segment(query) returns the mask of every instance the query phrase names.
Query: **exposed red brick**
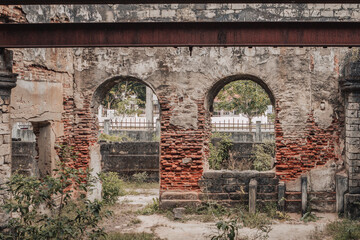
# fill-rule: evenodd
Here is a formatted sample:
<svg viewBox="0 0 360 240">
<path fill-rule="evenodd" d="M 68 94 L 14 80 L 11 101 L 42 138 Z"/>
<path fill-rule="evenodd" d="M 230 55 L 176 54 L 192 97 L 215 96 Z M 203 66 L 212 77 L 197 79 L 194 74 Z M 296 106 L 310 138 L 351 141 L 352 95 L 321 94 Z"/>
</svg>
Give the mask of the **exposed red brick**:
<svg viewBox="0 0 360 240">
<path fill-rule="evenodd" d="M 311 113 L 308 118 L 304 136 L 303 135 L 294 140 L 293 138 L 289 139 L 284 136 L 280 120 L 276 117 L 275 128 L 276 152 L 276 175 L 282 180 L 293 180 L 299 177 L 303 173 L 318 166 L 325 165 L 328 161 L 333 160 L 337 161 L 339 157 L 337 155 L 335 151 L 336 146 L 339 145 L 339 121 L 335 118 L 330 126 L 325 129 L 320 128 L 315 122 L 313 114 Z M 278 116 L 280 109 L 277 105 L 276 110 Z"/>
</svg>

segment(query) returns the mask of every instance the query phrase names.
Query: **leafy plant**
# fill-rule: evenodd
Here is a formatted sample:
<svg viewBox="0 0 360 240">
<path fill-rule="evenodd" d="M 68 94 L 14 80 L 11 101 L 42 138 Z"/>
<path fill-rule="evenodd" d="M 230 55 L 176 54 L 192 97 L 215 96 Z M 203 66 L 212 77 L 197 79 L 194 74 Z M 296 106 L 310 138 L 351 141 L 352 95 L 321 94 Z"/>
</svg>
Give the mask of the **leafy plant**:
<svg viewBox="0 0 360 240">
<path fill-rule="evenodd" d="M 238 219 L 234 218 L 236 219 L 234 219 L 227 221 L 220 221 L 216 223 L 216 226 L 218 230 L 218 235 L 212 237 L 211 239 L 214 240 L 233 240 L 237 238 L 238 232 L 239 229 L 242 228 L 241 224 L 238 223 Z"/>
<path fill-rule="evenodd" d="M 254 144 L 253 153 L 253 168 L 256 170 L 260 171 L 264 171 L 271 170 L 272 166 L 272 161 L 275 156 L 275 142 L 271 140 L 265 140 L 263 143 L 259 144 Z"/>
<path fill-rule="evenodd" d="M 318 220 L 319 219 L 312 211 L 311 204 L 309 203 L 315 199 L 313 198 L 309 198 L 308 201 L 309 202 L 307 207 L 306 212 L 301 218 L 300 220 L 304 221 L 305 222 L 314 222 Z"/>
<path fill-rule="evenodd" d="M 357 221 L 346 219 L 342 221 L 340 221 L 332 222 L 326 226 L 326 231 L 329 235 L 334 237 L 334 240 L 356 240 L 360 239 L 360 223 Z"/>
<path fill-rule="evenodd" d="M 119 178 L 117 173 L 113 172 L 108 172 L 104 173 L 104 172 L 99 175 L 99 176 L 102 183 L 102 197 L 104 202 L 110 204 L 112 204 L 116 202 L 119 196 L 122 196 L 126 194 L 124 181 Z"/>
<path fill-rule="evenodd" d="M 134 181 L 136 182 L 134 183 L 141 184 L 145 182 L 146 182 L 149 177 L 147 173 L 145 172 L 141 172 L 139 173 L 133 174 L 132 177 L 133 181 Z"/>
<path fill-rule="evenodd" d="M 103 140 L 109 142 L 134 142 L 135 140 L 130 137 L 126 135 L 110 135 L 103 133 L 101 133 L 98 138 L 99 140 Z"/>
<path fill-rule="evenodd" d="M 90 201 L 85 198 L 94 180 L 91 175 L 89 170 L 76 169 L 69 167 L 70 162 L 73 157 L 66 150 L 63 156 L 63 161 L 59 163 L 59 169 L 55 170 L 54 177 L 48 175 L 42 179 L 38 179 L 35 177 L 14 174 L 6 184 L 6 190 L 12 198 L 6 200 L 2 208 L 13 217 L 8 221 L 5 231 L 0 234 L 1 239 L 58 239 L 98 239 L 105 236 L 103 229 L 98 227 L 98 223 L 104 216 L 101 212 L 103 204 L 100 200 Z M 69 212 L 69 207 L 74 201 L 78 208 Z M 108 216 L 109 212 L 104 215 Z M 75 198 L 76 194 L 79 197 Z"/>
<path fill-rule="evenodd" d="M 150 215 L 160 212 L 160 210 L 159 199 L 157 198 L 153 198 L 152 200 L 153 202 L 149 204 L 142 209 L 137 211 L 138 214 L 143 215 Z"/>
<path fill-rule="evenodd" d="M 156 237 L 154 234 L 150 233 L 144 233 L 146 232 L 140 233 L 121 233 L 115 232 L 113 233 L 109 233 L 107 239 L 110 240 L 160 240 L 160 238 Z"/>
<path fill-rule="evenodd" d="M 226 161 L 228 161 L 230 157 L 230 151 L 233 145 L 232 141 L 228 135 L 220 135 L 221 137 L 219 144 L 214 146 L 212 143 L 209 143 L 210 154 L 208 160 L 210 169 L 219 170 L 225 165 Z"/>
</svg>

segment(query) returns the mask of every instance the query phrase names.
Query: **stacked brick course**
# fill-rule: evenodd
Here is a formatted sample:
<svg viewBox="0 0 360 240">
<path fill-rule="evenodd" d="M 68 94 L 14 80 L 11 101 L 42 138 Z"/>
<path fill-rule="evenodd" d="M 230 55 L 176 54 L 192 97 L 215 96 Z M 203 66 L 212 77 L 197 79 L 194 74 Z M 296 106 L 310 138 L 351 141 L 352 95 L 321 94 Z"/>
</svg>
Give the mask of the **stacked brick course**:
<svg viewBox="0 0 360 240">
<path fill-rule="evenodd" d="M 337 161 L 339 157 L 336 153 L 335 146 L 339 144 L 339 122 L 336 118 L 327 129 L 320 128 L 315 121 L 312 112 L 307 120 L 304 135 L 296 139 L 287 139 L 283 133 L 280 120 L 277 118 L 275 123 L 276 157 L 276 173 L 280 179 L 285 181 L 297 179 L 301 174 L 310 170 L 318 166 L 325 165 L 328 161 L 333 160 Z M 276 109 L 277 113 L 281 110 L 278 106 Z"/>
<path fill-rule="evenodd" d="M 89 167 L 90 159 L 90 152 L 89 147 L 93 144 L 97 142 L 97 133 L 98 129 L 96 123 L 95 125 L 96 120 L 91 110 L 90 106 L 90 102 L 88 98 L 84 99 L 82 108 L 77 108 L 72 97 L 64 97 L 64 110 L 62 119 L 64 126 L 64 137 L 58 139 L 58 143 L 65 146 L 69 147 L 71 150 L 71 154 L 75 156 L 75 161 L 69 164 L 76 168 L 80 168 L 85 169 Z"/>
<path fill-rule="evenodd" d="M 205 110 L 203 104 L 203 100 L 198 101 L 198 129 L 182 129 L 170 124 L 170 117 L 171 117 L 173 108 L 171 108 L 169 102 L 175 99 L 167 99 L 166 96 L 160 96 L 159 101 L 161 108 L 161 141 L 160 146 L 161 150 L 160 165 L 160 181 L 161 191 L 174 190 L 195 191 L 199 191 L 198 181 L 202 177 L 204 157 L 205 155 L 203 146 L 206 139 L 205 122 Z"/>
</svg>

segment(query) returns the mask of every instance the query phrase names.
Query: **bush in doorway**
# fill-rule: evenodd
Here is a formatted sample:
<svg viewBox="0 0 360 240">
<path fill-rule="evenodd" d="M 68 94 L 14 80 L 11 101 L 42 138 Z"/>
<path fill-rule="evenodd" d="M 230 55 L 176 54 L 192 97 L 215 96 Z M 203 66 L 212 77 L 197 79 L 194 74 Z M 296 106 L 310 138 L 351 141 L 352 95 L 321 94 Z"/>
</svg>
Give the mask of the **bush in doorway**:
<svg viewBox="0 0 360 240">
<path fill-rule="evenodd" d="M 102 183 L 102 197 L 104 202 L 108 204 L 114 204 L 117 200 L 119 196 L 124 196 L 126 193 L 125 188 L 125 184 L 123 180 L 119 178 L 117 173 L 113 172 L 104 172 L 99 175 L 99 176 Z"/>
<path fill-rule="evenodd" d="M 219 144 L 214 146 L 212 143 L 209 143 L 209 147 L 210 153 L 208 160 L 210 169 L 219 170 L 221 169 L 230 158 L 230 151 L 233 145 L 232 141 L 228 135 L 224 135 L 224 134 L 221 135 L 217 134 L 213 134 L 212 138 L 216 138 L 220 137 L 221 138 Z"/>
<path fill-rule="evenodd" d="M 12 216 L 9 220 L 4 230 L 0 235 L 0 239 L 22 239 L 26 240 L 39 239 L 100 239 L 106 236 L 102 228 L 98 227 L 98 223 L 105 216 L 102 212 L 103 202 L 96 200 L 92 201 L 86 200 L 86 194 L 92 186 L 93 180 L 89 170 L 76 169 L 69 167 L 65 157 L 63 162 L 59 163 L 59 169 L 55 171 L 54 177 L 48 175 L 42 179 L 34 177 L 14 174 L 6 184 L 5 189 L 10 197 L 1 207 L 4 211 Z M 78 198 L 73 197 L 78 194 Z"/>
<path fill-rule="evenodd" d="M 270 140 L 267 140 L 260 144 L 254 144 L 253 156 L 253 167 L 255 170 L 262 171 L 272 170 L 273 160 L 275 156 L 275 142 Z"/>
</svg>

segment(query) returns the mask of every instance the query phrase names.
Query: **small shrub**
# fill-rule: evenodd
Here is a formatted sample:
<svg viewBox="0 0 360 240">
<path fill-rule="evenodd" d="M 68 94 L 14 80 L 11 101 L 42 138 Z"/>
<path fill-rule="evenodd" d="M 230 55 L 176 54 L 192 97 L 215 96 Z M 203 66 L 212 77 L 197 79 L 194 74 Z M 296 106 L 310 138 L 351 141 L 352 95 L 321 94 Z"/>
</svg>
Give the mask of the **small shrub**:
<svg viewBox="0 0 360 240">
<path fill-rule="evenodd" d="M 264 171 L 271 170 L 272 166 L 272 161 L 275 156 L 275 143 L 276 142 L 267 140 L 268 141 L 265 141 L 261 144 L 256 144 L 254 145 L 253 156 L 254 154 L 253 161 L 253 168 L 258 171 Z"/>
<path fill-rule="evenodd" d="M 125 191 L 124 181 L 119 178 L 117 173 L 113 172 L 105 172 L 107 173 L 102 173 L 99 175 L 100 179 L 102 182 L 102 197 L 104 202 L 110 204 L 112 204 L 116 202 L 119 196 L 124 196 L 126 192 Z"/>
<path fill-rule="evenodd" d="M 334 238 L 334 240 L 359 240 L 360 238 L 360 222 L 352 220 L 344 219 L 346 220 L 333 222 L 326 226 L 326 233 Z"/>
<path fill-rule="evenodd" d="M 237 238 L 238 232 L 239 229 L 242 228 L 241 224 L 238 223 L 238 219 L 234 218 L 236 219 L 234 219 L 227 221 L 220 221 L 216 223 L 216 226 L 218 230 L 218 235 L 213 236 L 211 239 L 214 240 L 233 240 Z"/>
<path fill-rule="evenodd" d="M 160 238 L 156 237 L 154 234 L 150 233 L 144 233 L 146 232 L 140 233 L 121 233 L 115 232 L 113 233 L 109 233 L 107 237 L 108 240 L 160 240 Z"/>
<path fill-rule="evenodd" d="M 0 233 L 0 239 L 22 239 L 26 240 L 39 239 L 99 239 L 106 236 L 103 229 L 97 226 L 104 216 L 102 212 L 103 203 L 99 201 L 90 201 L 85 198 L 87 193 L 92 186 L 94 179 L 92 178 L 89 170 L 74 169 L 67 166 L 69 158 L 66 154 L 59 165 L 59 169 L 56 172 L 55 177 L 47 176 L 40 180 L 35 177 L 32 177 L 14 174 L 6 184 L 6 190 L 11 197 L 0 207 L 13 217 L 7 223 L 6 230 Z M 74 198 L 73 191 L 80 193 L 78 198 Z M 40 208 L 47 210 L 42 212 Z M 104 215 L 108 216 L 109 212 Z"/>
<path fill-rule="evenodd" d="M 101 133 L 98 138 L 100 140 L 102 140 L 108 142 L 134 142 L 135 140 L 130 137 L 126 135 L 110 135 L 103 133 Z"/>
<path fill-rule="evenodd" d="M 219 170 L 223 167 L 227 168 L 226 163 L 230 158 L 230 151 L 233 145 L 232 141 L 228 135 L 224 135 L 224 134 L 221 135 L 217 134 L 213 134 L 212 138 L 218 137 L 218 135 L 221 139 L 218 146 L 215 146 L 211 143 L 209 143 L 209 147 L 210 153 L 208 160 L 210 169 Z"/>
<path fill-rule="evenodd" d="M 137 184 L 141 184 L 146 182 L 147 181 L 149 176 L 148 175 L 146 172 L 142 172 L 134 174 L 132 176 L 133 182 L 134 180 Z"/>
<path fill-rule="evenodd" d="M 138 214 L 143 215 L 150 215 L 155 214 L 160 212 L 159 199 L 157 198 L 152 198 L 153 202 L 149 204 L 142 209 L 137 211 Z"/>
</svg>

